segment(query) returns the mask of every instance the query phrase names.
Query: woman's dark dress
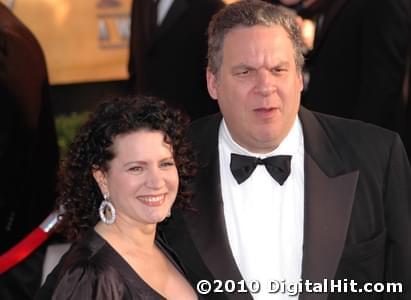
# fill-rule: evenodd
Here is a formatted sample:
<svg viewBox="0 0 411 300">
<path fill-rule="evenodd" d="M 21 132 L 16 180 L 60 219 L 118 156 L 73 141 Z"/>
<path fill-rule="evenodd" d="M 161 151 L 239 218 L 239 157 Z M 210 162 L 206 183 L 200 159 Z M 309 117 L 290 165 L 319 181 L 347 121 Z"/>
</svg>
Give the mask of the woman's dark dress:
<svg viewBox="0 0 411 300">
<path fill-rule="evenodd" d="M 73 245 L 70 250 L 66 253 L 53 271 L 47 278 L 46 282 L 40 290 L 35 299 L 56 299 L 60 300 L 69 299 L 81 300 L 94 299 L 129 299 L 154 300 L 165 299 L 147 284 L 113 248 L 99 235 L 94 230 L 90 230 L 83 239 Z M 182 273 L 182 269 L 161 241 L 156 240 L 157 245 L 176 267 Z"/>
</svg>

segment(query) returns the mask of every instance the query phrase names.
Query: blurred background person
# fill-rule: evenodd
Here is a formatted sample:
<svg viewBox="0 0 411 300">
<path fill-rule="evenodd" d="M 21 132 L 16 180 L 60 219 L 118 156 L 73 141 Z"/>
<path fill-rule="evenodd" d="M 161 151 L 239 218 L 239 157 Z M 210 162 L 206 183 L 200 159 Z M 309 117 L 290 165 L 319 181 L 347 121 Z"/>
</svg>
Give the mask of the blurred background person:
<svg viewBox="0 0 411 300">
<path fill-rule="evenodd" d="M 32 33 L 10 11 L 5 5 L 0 2 L 0 164 L 1 168 L 0 181 L 0 254 L 3 254 L 30 232 L 49 214 L 55 201 L 55 186 L 59 157 L 54 122 L 50 102 L 48 77 L 45 60 L 41 47 Z M 7 272 L 0 275 L 0 299 L 31 299 L 34 293 L 40 284 L 42 263 L 45 249 L 43 247 L 32 254 L 29 258 Z"/>
<path fill-rule="evenodd" d="M 62 230 L 70 240 L 77 241 L 65 255 L 49 277 L 37 296 L 38 299 L 197 299 L 194 289 L 189 285 L 182 267 L 157 233 L 157 224 L 170 216 L 170 210 L 175 201 L 178 207 L 187 207 L 189 203 L 188 181 L 193 174 L 194 166 L 190 147 L 185 138 L 185 131 L 188 121 L 180 112 L 170 108 L 161 100 L 142 97 L 117 98 L 100 105 L 95 112 L 80 130 L 71 147 L 63 168 L 58 205 L 64 207 Z"/>
<path fill-rule="evenodd" d="M 408 65 L 407 69 L 408 71 L 406 77 L 406 83 L 404 87 L 404 94 L 407 100 L 407 104 L 406 102 L 407 107 L 406 124 L 406 128 L 404 132 L 405 141 L 405 145 L 408 152 L 409 159 L 411 162 L 411 46 L 409 47 L 408 60 Z M 411 34 L 410 36 L 410 42 L 411 40 Z"/>
<path fill-rule="evenodd" d="M 410 46 L 411 10 L 411 0 L 364 0 L 360 1 L 352 0 L 279 0 L 275 1 L 296 9 L 301 16 L 312 19 L 316 21 L 316 31 L 313 50 L 307 55 L 306 68 L 309 74 L 308 85 L 303 95 L 303 106 L 313 110 L 334 115 L 366 121 L 401 133 L 404 140 L 406 133 L 404 129 L 407 97 L 403 93 L 407 69 L 407 52 Z"/>
<path fill-rule="evenodd" d="M 207 44 L 206 39 L 206 30 L 212 15 L 225 4 L 220 0 L 136 0 L 132 2 L 131 22 L 130 54 L 128 67 L 132 92 L 149 94 L 167 99 L 171 104 L 184 110 L 193 119 L 218 111 L 217 105 L 212 101 L 207 92 L 205 74 Z"/>
</svg>

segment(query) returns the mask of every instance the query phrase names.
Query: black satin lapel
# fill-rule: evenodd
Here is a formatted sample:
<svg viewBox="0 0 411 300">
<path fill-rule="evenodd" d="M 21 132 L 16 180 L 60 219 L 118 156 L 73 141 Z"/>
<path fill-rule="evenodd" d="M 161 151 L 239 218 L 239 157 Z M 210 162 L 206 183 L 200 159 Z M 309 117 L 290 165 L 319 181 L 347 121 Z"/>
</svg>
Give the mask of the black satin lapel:
<svg viewBox="0 0 411 300">
<path fill-rule="evenodd" d="M 194 189 L 195 195 L 191 202 L 192 207 L 197 211 L 195 213 L 185 212 L 183 215 L 185 226 L 190 236 L 190 241 L 195 248 L 196 252 L 206 268 L 213 278 L 221 280 L 232 280 L 237 281 L 242 280 L 240 272 L 235 262 L 229 243 L 225 224 L 223 204 L 221 193 L 219 164 L 218 143 L 218 132 L 222 117 L 219 113 L 193 122 L 190 128 L 189 137 L 193 144 L 194 149 L 197 149 L 197 161 L 199 166 L 195 180 Z M 252 300 L 251 294 L 236 294 L 232 293 L 223 295 L 224 298 L 234 300 Z M 216 293 L 211 299 L 218 298 Z"/>
<path fill-rule="evenodd" d="M 189 4 L 188 4 L 187 0 L 174 0 L 174 1 L 167 14 L 163 21 L 159 27 L 154 37 L 154 44 L 157 39 L 158 39 L 170 29 L 173 25 L 188 8 Z"/>
<path fill-rule="evenodd" d="M 310 156 L 323 171 L 326 175 L 332 177 L 346 173 L 353 170 L 346 170 L 344 163 L 339 156 L 338 150 L 335 145 L 339 141 L 332 141 L 322 125 L 319 122 L 315 114 L 301 106 L 299 113 L 299 117 L 302 123 L 304 138 L 304 144 L 305 152 L 309 154 Z"/>
<path fill-rule="evenodd" d="M 302 276 L 303 280 L 309 280 L 312 282 L 322 282 L 324 278 L 333 279 L 340 259 L 345 242 L 350 219 L 351 211 L 356 189 L 359 172 L 354 171 L 341 175 L 333 177 L 327 176 L 307 153 L 305 156 L 305 204 L 304 237 L 303 253 Z M 323 293 L 302 294 L 299 300 L 326 300 L 327 294 Z"/>
<path fill-rule="evenodd" d="M 224 216 L 223 203 L 221 194 L 218 153 L 215 153 L 207 165 L 201 168 L 197 175 L 196 195 L 192 205 L 198 210 L 196 214 L 188 213 L 184 215 L 186 223 L 192 239 L 202 259 L 215 279 L 241 281 L 242 277 L 236 264 L 230 247 L 227 235 Z M 228 299 L 252 299 L 251 295 L 247 294 L 227 294 Z"/>
</svg>

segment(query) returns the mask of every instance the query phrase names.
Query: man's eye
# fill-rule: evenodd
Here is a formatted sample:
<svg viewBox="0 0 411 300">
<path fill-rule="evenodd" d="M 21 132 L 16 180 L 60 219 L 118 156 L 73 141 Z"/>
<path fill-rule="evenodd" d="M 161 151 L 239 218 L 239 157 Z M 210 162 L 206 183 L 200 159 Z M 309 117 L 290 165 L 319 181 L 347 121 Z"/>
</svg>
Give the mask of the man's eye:
<svg viewBox="0 0 411 300">
<path fill-rule="evenodd" d="M 287 69 L 285 68 L 276 68 L 272 69 L 272 72 L 275 73 L 283 73 L 287 71 Z"/>
<path fill-rule="evenodd" d="M 236 72 L 235 75 L 240 76 L 245 76 L 250 74 L 251 73 L 250 70 L 240 70 Z"/>
</svg>

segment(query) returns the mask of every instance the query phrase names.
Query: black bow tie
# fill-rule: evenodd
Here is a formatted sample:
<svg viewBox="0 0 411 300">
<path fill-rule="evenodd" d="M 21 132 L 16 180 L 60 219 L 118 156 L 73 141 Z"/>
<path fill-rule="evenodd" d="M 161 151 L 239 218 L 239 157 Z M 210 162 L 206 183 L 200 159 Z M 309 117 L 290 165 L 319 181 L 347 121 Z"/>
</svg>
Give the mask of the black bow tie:
<svg viewBox="0 0 411 300">
<path fill-rule="evenodd" d="M 240 155 L 232 153 L 231 156 L 230 168 L 233 175 L 238 183 L 239 185 L 243 182 L 252 174 L 255 169 L 257 165 L 264 165 L 271 176 L 281 185 L 285 182 L 288 177 L 290 173 L 290 169 L 291 155 L 282 155 L 269 157 L 262 159 L 255 157 Z"/>
</svg>

